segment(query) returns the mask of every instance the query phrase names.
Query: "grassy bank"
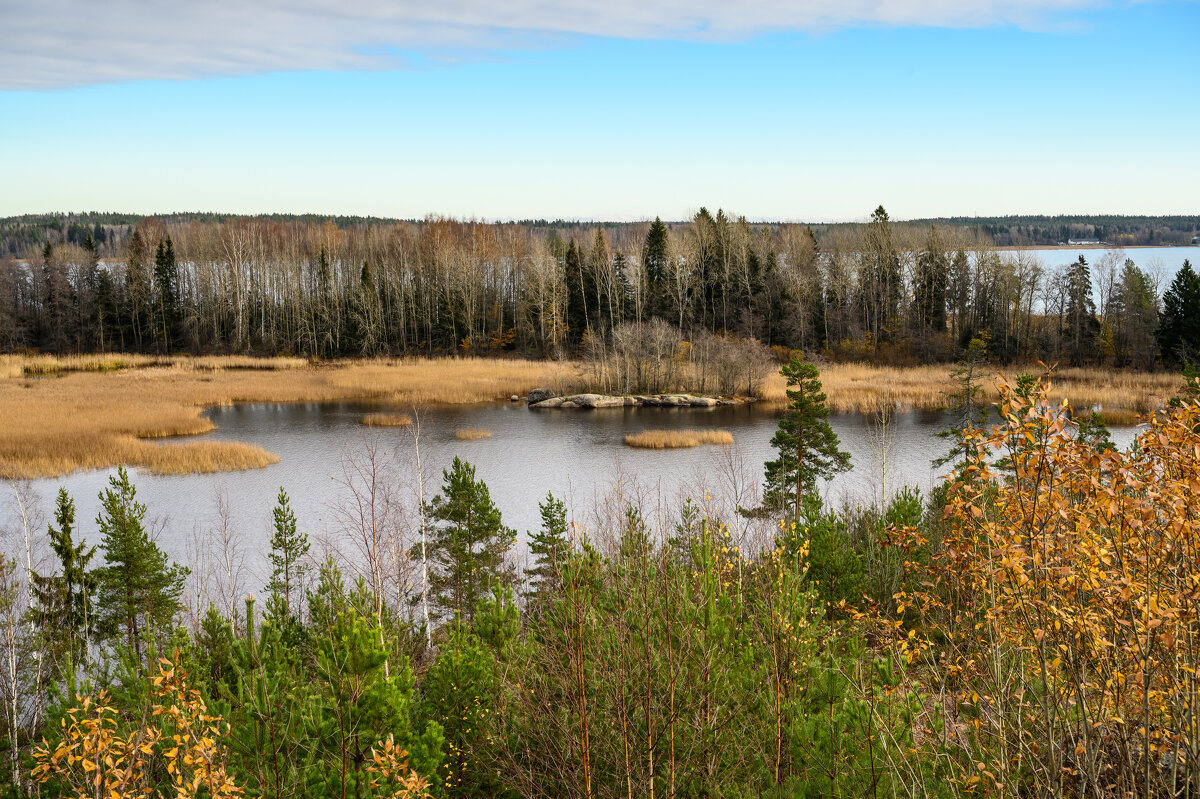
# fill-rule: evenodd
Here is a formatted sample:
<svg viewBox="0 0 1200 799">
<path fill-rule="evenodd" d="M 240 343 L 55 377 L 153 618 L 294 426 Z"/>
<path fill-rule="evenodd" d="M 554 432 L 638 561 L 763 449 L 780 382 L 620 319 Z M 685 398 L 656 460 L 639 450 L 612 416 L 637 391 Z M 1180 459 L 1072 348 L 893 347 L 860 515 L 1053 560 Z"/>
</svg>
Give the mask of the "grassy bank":
<svg viewBox="0 0 1200 799">
<path fill-rule="evenodd" d="M 278 459 L 260 448 L 237 442 L 197 441 L 168 443 L 150 440 L 201 434 L 213 430 L 212 422 L 200 415 L 205 407 L 258 402 L 309 402 L 360 399 L 378 401 L 382 409 L 415 405 L 466 404 L 522 394 L 542 385 L 569 391 L 578 388 L 576 368 L 548 362 L 474 359 L 444 360 L 411 359 L 352 361 L 313 365 L 299 359 L 204 358 L 125 356 L 42 357 L 1 356 L 0 365 L 0 477 L 43 477 L 126 464 L 160 474 L 238 470 L 266 466 Z"/>
<path fill-rule="evenodd" d="M 884 404 L 929 410 L 943 407 L 958 385 L 950 378 L 951 365 L 894 368 L 860 364 L 826 364 L 821 366 L 821 379 L 828 398 L 828 406 L 835 412 L 873 412 Z M 1181 381 L 1175 373 L 1134 373 L 1094 368 L 1057 369 L 1052 374 L 1050 396 L 1056 402 L 1067 399 L 1076 410 L 1099 410 L 1106 421 L 1112 424 L 1132 424 L 1138 417 L 1158 408 L 1177 391 Z M 1021 371 L 1040 372 L 1039 366 L 1020 368 L 984 369 L 982 387 L 987 400 L 992 403 L 1000 398 L 995 376 L 1002 373 L 1011 384 Z M 779 404 L 786 402 L 784 380 L 776 373 L 765 383 L 762 399 Z"/>
<path fill-rule="evenodd" d="M 214 441 L 164 442 L 153 439 L 197 435 L 213 430 L 212 423 L 200 414 L 205 407 L 258 402 L 309 402 L 360 399 L 378 402 L 383 414 L 414 405 L 467 404 L 504 398 L 544 386 L 562 394 L 585 389 L 580 365 L 535 361 L 475 359 L 385 359 L 314 364 L 294 358 L 204 357 L 197 358 L 130 355 L 0 357 L 0 477 L 42 477 L 125 464 L 161 474 L 238 470 L 265 466 L 276 461 L 275 456 L 247 443 Z M 869 412 L 888 402 L 919 409 L 941 408 L 955 387 L 947 365 L 907 368 L 888 368 L 856 364 L 828 364 L 821 371 L 831 410 Z M 1057 372 L 1051 397 L 1069 399 L 1077 409 L 1100 408 L 1107 421 L 1124 424 L 1161 405 L 1178 388 L 1178 375 L 1125 373 L 1096 369 L 1070 369 Z M 761 398 L 774 404 L 785 401 L 783 380 L 776 373 L 764 385 Z M 993 379 L 983 381 L 989 399 L 998 396 Z M 1011 380 L 1020 369 L 1009 369 L 1004 372 Z"/>
</svg>

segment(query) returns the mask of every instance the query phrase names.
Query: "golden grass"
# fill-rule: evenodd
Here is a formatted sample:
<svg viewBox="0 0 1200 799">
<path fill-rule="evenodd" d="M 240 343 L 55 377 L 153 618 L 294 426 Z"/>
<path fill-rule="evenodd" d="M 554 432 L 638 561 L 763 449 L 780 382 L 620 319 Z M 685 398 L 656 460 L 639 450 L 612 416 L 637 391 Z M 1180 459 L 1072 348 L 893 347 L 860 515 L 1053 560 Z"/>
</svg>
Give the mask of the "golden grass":
<svg viewBox="0 0 1200 799">
<path fill-rule="evenodd" d="M 251 468 L 272 463 L 275 456 L 240 442 L 194 442 L 161 446 L 142 439 L 199 434 L 213 430 L 212 422 L 200 415 L 205 407 L 247 403 L 319 402 L 353 399 L 376 400 L 391 406 L 463 404 L 492 400 L 546 386 L 562 394 L 576 391 L 582 386 L 577 365 L 498 359 L 384 359 L 310 364 L 297 358 L 263 359 L 240 357 L 168 358 L 134 355 L 52 357 L 44 356 L 0 356 L 0 477 L 45 477 L 124 464 L 166 474 Z"/>
<path fill-rule="evenodd" d="M 887 404 L 916 409 L 932 410 L 944 407 L 958 387 L 950 376 L 951 364 L 914 367 L 888 367 L 856 363 L 822 365 L 820 376 L 832 411 L 870 413 Z M 1177 374 L 1126 372 L 1094 368 L 1064 368 L 1052 372 L 1050 396 L 1056 403 L 1066 398 L 1077 411 L 1098 410 L 1107 422 L 1114 424 L 1133 424 L 1138 417 L 1158 408 L 1178 390 L 1181 380 Z M 981 386 L 988 403 L 999 399 L 997 376 L 1002 374 L 1011 385 L 1020 372 L 1041 373 L 1041 366 L 1028 367 L 984 368 Z M 763 394 L 764 401 L 780 405 L 786 402 L 784 379 L 776 373 L 765 384 Z"/>
<path fill-rule="evenodd" d="M 465 428 L 456 430 L 455 437 L 459 440 L 478 440 L 491 438 L 493 433 L 489 430 L 484 428 Z"/>
<path fill-rule="evenodd" d="M 411 425 L 413 420 L 409 415 L 402 413 L 384 413 L 380 412 L 363 415 L 362 422 L 365 426 L 378 427 L 401 427 Z"/>
<path fill-rule="evenodd" d="M 729 431 L 721 430 L 688 429 L 690 430 L 650 430 L 625 436 L 624 442 L 628 446 L 639 448 L 659 449 L 692 448 L 702 444 L 728 445 L 733 443 L 733 436 Z"/>
</svg>

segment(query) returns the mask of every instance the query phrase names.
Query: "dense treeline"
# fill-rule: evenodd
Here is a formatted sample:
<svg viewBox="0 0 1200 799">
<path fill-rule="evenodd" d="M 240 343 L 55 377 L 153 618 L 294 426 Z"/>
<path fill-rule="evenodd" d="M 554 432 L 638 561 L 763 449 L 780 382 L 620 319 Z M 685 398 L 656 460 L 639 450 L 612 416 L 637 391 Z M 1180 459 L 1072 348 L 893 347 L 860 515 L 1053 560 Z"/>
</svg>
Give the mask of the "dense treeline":
<svg viewBox="0 0 1200 799">
<path fill-rule="evenodd" d="M 953 226 L 896 226 L 881 207 L 866 225 L 814 228 L 800 225 L 760 225 L 702 209 L 686 224 L 653 223 L 612 227 L 491 224 L 434 219 L 417 222 L 251 218 L 141 219 L 123 237 L 98 222 L 66 228 L 66 243 L 45 242 L 38 251 L 0 264 L 0 347 L 6 350 L 289 353 L 319 358 L 389 353 L 482 354 L 512 352 L 541 357 L 574 356 L 606 345 L 621 328 L 660 320 L 691 338 L 704 331 L 839 358 L 908 363 L 953 360 L 973 337 L 986 340 L 991 356 L 1005 362 L 1027 360 L 1150 366 L 1160 352 L 1168 360 L 1191 357 L 1196 341 L 1160 338 L 1161 280 L 1115 251 L 1052 270 L 1026 253 L 997 252 L 988 238 Z"/>
<path fill-rule="evenodd" d="M 372 438 L 346 473 L 351 496 L 332 546 L 318 553 L 282 489 L 275 507 L 264 598 L 241 598 L 235 536 L 224 529 L 208 552 L 215 564 L 172 565 L 153 541 L 132 481 L 121 469 L 102 494 L 99 547 L 83 544 L 71 497 L 60 491 L 45 564 L 35 560 L 41 533 L 27 517 L 18 559 L 0 559 L 0 691 L 6 790 L 16 796 L 176 797 L 531 797 L 1196 796 L 1200 789 L 1196 707 L 1200 501 L 1200 385 L 1195 379 L 1128 452 L 1116 452 L 1102 434 L 1048 403 L 1038 379 L 1025 374 L 1007 391 L 995 429 L 970 422 L 979 409 L 967 378 L 959 399 L 969 421 L 955 430 L 954 471 L 928 500 L 906 488 L 878 508 L 829 509 L 816 492 L 821 480 L 846 467 L 813 365 L 793 359 L 785 369 L 790 397 L 762 494 L 687 502 L 659 514 L 635 497 L 616 494 L 587 521 L 571 521 L 565 504 L 548 495 L 524 565 L 511 558 L 515 539 L 471 465 L 455 458 L 436 494 L 418 503 L 412 525 L 400 523 L 387 453 Z"/>
</svg>

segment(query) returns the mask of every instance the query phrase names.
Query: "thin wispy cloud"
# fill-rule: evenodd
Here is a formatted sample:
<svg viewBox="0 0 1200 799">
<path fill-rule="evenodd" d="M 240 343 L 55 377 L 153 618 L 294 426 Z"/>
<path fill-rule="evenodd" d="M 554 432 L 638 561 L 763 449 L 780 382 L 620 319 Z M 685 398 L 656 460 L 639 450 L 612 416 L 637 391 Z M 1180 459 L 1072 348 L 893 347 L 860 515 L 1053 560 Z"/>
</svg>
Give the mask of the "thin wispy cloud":
<svg viewBox="0 0 1200 799">
<path fill-rule="evenodd" d="M 1001 25 L 1028 27 L 1067 22 L 1077 13 L 1108 4 L 1103 0 L 690 0 L 573 0 L 564 3 L 541 0 L 440 0 L 360 0 L 350 5 L 341 0 L 212 0 L 208 3 L 166 0 L 0 0 L 0 89 L 44 89 L 148 79 L 185 79 L 299 70 L 403 69 L 432 60 L 450 60 L 527 47 L 561 46 L 578 36 L 648 39 L 736 41 L 771 32 L 831 30 L 852 25 L 974 27 Z"/>
</svg>

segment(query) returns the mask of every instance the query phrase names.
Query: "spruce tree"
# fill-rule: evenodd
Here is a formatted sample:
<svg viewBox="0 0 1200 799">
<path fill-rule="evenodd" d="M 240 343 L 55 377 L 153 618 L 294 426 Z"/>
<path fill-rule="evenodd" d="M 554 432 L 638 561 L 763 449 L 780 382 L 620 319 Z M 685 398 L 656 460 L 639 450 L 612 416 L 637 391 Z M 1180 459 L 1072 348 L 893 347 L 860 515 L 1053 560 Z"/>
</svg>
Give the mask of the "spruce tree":
<svg viewBox="0 0 1200 799">
<path fill-rule="evenodd" d="M 285 489 L 281 486 L 278 493 L 277 504 L 273 511 L 273 532 L 270 544 L 271 551 L 269 556 L 272 568 L 271 578 L 266 588 L 271 595 L 267 608 L 271 615 L 281 618 L 299 614 L 298 603 L 293 605 L 292 600 L 300 586 L 300 582 L 308 567 L 302 562 L 309 550 L 309 542 L 306 534 L 298 530 L 295 516 Z"/>
<path fill-rule="evenodd" d="M 471 622 L 480 600 L 490 592 L 511 582 L 511 576 L 505 562 L 507 553 L 515 539 L 515 531 L 503 525 L 500 512 L 492 502 L 487 486 L 476 478 L 475 467 L 455 456 L 451 469 L 444 470 L 442 492 L 426 505 L 426 514 L 433 525 L 433 537 L 430 543 L 430 557 L 435 570 L 431 594 L 435 604 L 452 615 Z"/>
<path fill-rule="evenodd" d="M 172 352 L 175 342 L 178 312 L 177 273 L 176 257 L 170 236 L 159 242 L 155 255 L 154 278 L 158 301 L 156 325 L 161 349 L 168 353 Z"/>
<path fill-rule="evenodd" d="M 1163 298 L 1163 308 L 1158 333 L 1158 343 L 1164 359 L 1189 363 L 1195 361 L 1200 354 L 1200 278 L 1193 269 L 1186 259 Z"/>
<path fill-rule="evenodd" d="M 96 546 L 89 546 L 81 539 L 76 541 L 73 535 L 75 520 L 75 504 L 64 488 L 59 489 L 55 513 L 55 524 L 48 527 L 50 545 L 59 561 L 59 574 L 49 576 L 33 575 L 33 589 L 36 611 L 46 627 L 61 644 L 62 654 L 68 655 L 75 664 L 81 664 L 86 660 L 88 635 L 95 623 L 93 601 L 97 582 L 95 573 L 88 570 L 96 551 Z"/>
<path fill-rule="evenodd" d="M 1078 366 L 1090 358 L 1095 349 L 1095 340 L 1101 328 L 1095 314 L 1091 274 L 1085 258 L 1081 254 L 1077 261 L 1069 267 L 1066 276 L 1065 337 L 1071 352 L 1072 364 Z"/>
<path fill-rule="evenodd" d="M 169 562 L 166 556 L 144 529 L 145 505 L 136 501 L 136 492 L 124 467 L 119 467 L 116 475 L 110 478 L 110 485 L 99 494 L 103 506 L 96 520 L 102 535 L 101 547 L 107 564 L 97 572 L 98 590 L 96 629 L 99 639 L 114 644 L 123 638 L 132 651 L 140 657 L 142 634 L 163 631 L 169 627 L 178 608 L 187 568 Z"/>
<path fill-rule="evenodd" d="M 570 552 L 570 546 L 567 536 L 566 505 L 549 493 L 546 498 L 539 506 L 542 520 L 542 529 L 530 535 L 529 548 L 534 566 L 525 570 L 531 597 L 539 598 L 556 589 L 559 582 L 561 564 Z"/>
<path fill-rule="evenodd" d="M 670 322 L 673 316 L 667 307 L 667 290 L 669 249 L 668 230 L 657 216 L 647 233 L 642 252 L 642 262 L 646 277 L 647 287 L 646 312 L 648 316 L 656 316 Z"/>
<path fill-rule="evenodd" d="M 828 422 L 829 411 L 816 367 L 794 356 L 781 370 L 789 388 L 786 392 L 789 404 L 770 443 L 780 452 L 778 458 L 765 464 L 765 490 L 766 508 L 778 511 L 790 509 L 798 519 L 803 511 L 803 495 L 812 489 L 817 478 L 827 479 L 850 468 L 850 455 L 840 449 L 840 441 Z"/>
</svg>

